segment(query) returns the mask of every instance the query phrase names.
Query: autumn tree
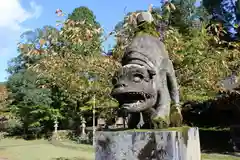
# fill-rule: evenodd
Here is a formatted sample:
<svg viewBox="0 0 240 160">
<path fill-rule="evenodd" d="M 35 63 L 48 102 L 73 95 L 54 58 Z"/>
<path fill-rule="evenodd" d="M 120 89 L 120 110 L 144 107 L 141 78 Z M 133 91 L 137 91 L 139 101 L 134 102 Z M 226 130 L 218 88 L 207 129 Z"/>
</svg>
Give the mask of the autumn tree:
<svg viewBox="0 0 240 160">
<path fill-rule="evenodd" d="M 91 11 L 88 7 L 82 6 L 81 7 L 75 8 L 72 13 L 68 15 L 68 19 L 75 21 L 84 21 L 88 24 L 96 27 L 99 28 L 100 26 L 99 22 L 96 21 L 96 17 L 93 12 L 94 11 Z"/>
<path fill-rule="evenodd" d="M 85 25 L 85 30 L 91 38 L 87 38 L 89 39 L 89 42 L 88 42 L 90 46 L 92 45 L 91 51 L 92 49 L 93 51 L 93 52 L 87 54 L 99 53 L 101 50 L 101 39 L 102 33 L 100 24 L 97 22 L 96 17 L 93 12 L 88 7 L 82 6 L 81 7 L 75 8 L 72 13 L 68 15 L 68 19 L 74 21 L 74 22 L 79 21 L 83 22 L 88 25 Z M 82 47 L 80 43 L 78 44 L 75 43 L 72 48 L 79 49 L 79 54 L 83 54 L 82 50 L 81 46 Z M 95 32 L 91 32 L 92 28 L 98 29 L 100 31 Z M 74 27 L 77 27 L 78 25 L 79 24 L 74 24 Z M 87 43 L 86 40 L 85 43 Z M 81 27 L 80 25 L 79 27 Z M 97 51 L 94 51 L 95 50 Z"/>
<path fill-rule="evenodd" d="M 29 130 L 29 128 L 40 127 L 44 129 L 52 127 L 52 123 L 56 116 L 60 117 L 59 108 L 52 106 L 53 99 L 52 98 L 52 88 L 49 87 L 48 83 L 50 79 L 45 76 L 39 77 L 37 73 L 28 67 L 36 64 L 45 56 L 46 52 L 46 48 L 50 48 L 55 42 L 56 35 L 58 34 L 58 31 L 54 28 L 50 26 L 45 26 L 45 27 L 23 33 L 21 37 L 22 42 L 18 46 L 19 55 L 13 59 L 9 62 L 9 66 L 7 70 L 10 75 L 6 84 L 9 94 L 8 99 L 9 103 L 8 107 L 15 116 L 17 118 L 23 123 L 23 128 L 26 134 Z"/>
<path fill-rule="evenodd" d="M 172 12 L 170 18 L 169 16 L 170 25 L 174 27 L 178 28 L 181 33 L 187 33 L 189 29 L 190 27 L 191 29 L 193 19 L 195 14 L 196 14 L 196 8 L 195 4 L 196 0 L 172 0 L 171 3 L 177 8 L 173 11 Z"/>
<path fill-rule="evenodd" d="M 211 16 L 210 19 L 214 22 L 220 23 L 225 30 L 226 32 L 225 36 L 223 36 L 221 37 L 228 41 L 234 41 L 239 40 L 239 25 L 238 25 L 240 21 L 239 13 L 239 1 L 227 0 L 221 1 L 223 0 L 214 0 L 210 1 L 206 0 L 202 0 L 202 4 L 206 9 Z"/>
<path fill-rule="evenodd" d="M 113 72 L 118 65 L 118 63 L 110 57 L 102 56 L 99 48 L 99 44 L 93 36 L 101 34 L 102 29 L 97 26 L 92 25 L 83 19 L 82 21 L 68 19 L 62 23 L 62 27 L 59 33 L 57 40 L 58 43 L 46 48 L 46 56 L 39 61 L 36 65 L 31 65 L 30 68 L 37 72 L 39 76 L 46 76 L 51 80 L 50 85 L 56 87 L 61 92 L 62 103 L 65 113 L 70 113 L 65 116 L 79 118 L 87 112 L 92 111 L 93 103 L 95 103 L 97 108 L 106 108 L 114 106 L 116 104 L 109 95 L 111 88 L 111 79 Z M 93 97 L 96 97 L 95 102 L 93 101 Z"/>
<path fill-rule="evenodd" d="M 7 109 L 8 102 L 7 100 L 8 96 L 8 92 L 6 86 L 6 84 L 4 83 L 0 83 L 0 114 L 6 116 L 4 115 L 8 115 L 9 111 L 8 107 Z"/>
</svg>

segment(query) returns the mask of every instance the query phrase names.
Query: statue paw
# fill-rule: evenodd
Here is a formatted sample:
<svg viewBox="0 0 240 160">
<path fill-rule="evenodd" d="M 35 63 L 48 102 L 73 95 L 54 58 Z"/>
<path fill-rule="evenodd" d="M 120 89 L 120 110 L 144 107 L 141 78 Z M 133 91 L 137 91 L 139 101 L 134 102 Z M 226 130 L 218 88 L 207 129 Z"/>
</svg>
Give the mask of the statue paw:
<svg viewBox="0 0 240 160">
<path fill-rule="evenodd" d="M 182 126 L 183 118 L 181 112 L 181 110 L 180 105 L 176 104 L 178 105 L 173 105 L 171 106 L 170 121 L 170 126 L 173 127 L 178 127 Z"/>
<path fill-rule="evenodd" d="M 154 129 L 161 129 L 169 127 L 169 123 L 167 118 L 165 119 L 161 117 L 155 116 L 157 117 L 152 118 L 152 122 L 154 126 Z"/>
</svg>

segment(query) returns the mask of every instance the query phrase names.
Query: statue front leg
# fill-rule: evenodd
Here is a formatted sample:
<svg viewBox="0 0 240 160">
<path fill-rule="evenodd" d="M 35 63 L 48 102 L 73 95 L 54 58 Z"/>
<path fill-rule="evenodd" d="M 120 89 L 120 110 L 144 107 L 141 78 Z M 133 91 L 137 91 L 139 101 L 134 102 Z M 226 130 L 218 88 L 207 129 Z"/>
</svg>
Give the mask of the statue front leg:
<svg viewBox="0 0 240 160">
<path fill-rule="evenodd" d="M 167 86 L 166 80 L 164 77 L 161 81 L 160 79 L 160 84 L 162 84 L 163 85 L 159 86 L 158 95 L 158 97 L 156 105 L 154 108 L 155 108 L 155 112 L 156 113 L 152 114 L 151 119 L 155 129 L 158 129 L 165 128 L 169 127 L 170 122 L 169 118 L 170 114 L 170 110 L 171 100 Z"/>
<path fill-rule="evenodd" d="M 140 120 L 140 113 L 128 113 L 128 128 L 130 129 L 134 129 L 139 128 L 137 126 Z"/>
<path fill-rule="evenodd" d="M 183 119 L 181 111 L 181 106 L 178 104 L 173 104 L 172 106 L 171 104 L 170 119 L 170 126 L 173 127 L 178 127 L 182 126 Z"/>
<path fill-rule="evenodd" d="M 154 124 L 152 120 L 153 119 L 151 118 L 156 116 L 156 112 L 155 108 L 151 108 L 149 109 L 142 112 L 142 113 L 144 124 L 142 127 L 142 129 L 154 129 Z"/>
<path fill-rule="evenodd" d="M 182 125 L 183 118 L 182 118 L 180 102 L 179 94 L 179 90 L 175 73 L 172 62 L 170 59 L 168 62 L 168 70 L 166 76 L 167 74 L 167 84 L 170 95 L 172 102 L 170 114 L 170 125 L 173 127 L 178 127 Z"/>
<path fill-rule="evenodd" d="M 165 104 L 159 105 L 156 109 L 156 114 L 152 116 L 152 122 L 154 126 L 155 130 L 156 129 L 166 128 L 169 127 L 170 123 L 170 118 L 169 120 L 170 114 L 170 102 L 169 104 Z"/>
</svg>

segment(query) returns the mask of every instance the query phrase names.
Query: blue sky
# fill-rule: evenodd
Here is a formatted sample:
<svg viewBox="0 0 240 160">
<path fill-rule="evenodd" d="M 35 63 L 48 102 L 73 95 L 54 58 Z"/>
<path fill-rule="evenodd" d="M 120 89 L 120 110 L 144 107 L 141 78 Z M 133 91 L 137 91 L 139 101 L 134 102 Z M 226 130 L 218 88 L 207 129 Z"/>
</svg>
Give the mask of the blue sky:
<svg viewBox="0 0 240 160">
<path fill-rule="evenodd" d="M 75 7 L 86 6 L 92 10 L 96 16 L 97 20 L 102 26 L 107 33 L 113 30 L 115 25 L 116 24 L 123 19 L 125 13 L 141 9 L 147 9 L 150 3 L 156 6 L 160 6 L 159 0 L 123 0 L 119 1 L 109 0 L 48 0 L 1 0 L 0 7 L 0 81 L 5 81 L 7 76 L 5 69 L 7 68 L 7 62 L 12 58 L 17 56 L 16 48 L 18 39 L 21 33 L 27 30 L 41 27 L 45 25 L 55 25 L 57 18 L 55 14 L 56 9 L 60 9 L 66 13 L 71 13 Z M 113 45 L 113 40 L 111 39 L 104 44 L 106 51 L 108 48 L 109 44 Z"/>
</svg>

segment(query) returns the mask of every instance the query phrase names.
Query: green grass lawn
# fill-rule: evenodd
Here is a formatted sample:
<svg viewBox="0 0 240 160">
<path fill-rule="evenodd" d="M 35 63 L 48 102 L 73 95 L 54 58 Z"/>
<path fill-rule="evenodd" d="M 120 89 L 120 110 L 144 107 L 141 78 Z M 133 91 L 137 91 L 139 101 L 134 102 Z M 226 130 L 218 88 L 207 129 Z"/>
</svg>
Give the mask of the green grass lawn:
<svg viewBox="0 0 240 160">
<path fill-rule="evenodd" d="M 53 160 L 53 158 L 58 158 L 62 157 L 69 158 L 73 158 L 77 157 L 78 159 L 75 160 L 93 160 L 94 158 L 94 154 L 93 149 L 92 147 L 88 145 L 76 144 L 69 141 L 70 142 L 63 142 L 59 145 L 58 142 L 50 144 L 47 140 L 36 140 L 28 141 L 20 139 L 2 139 L 4 140 L 0 140 L 0 159 L 1 160 L 1 158 L 8 158 L 8 160 Z M 218 154 L 202 154 L 202 160 L 240 160 L 240 157 L 222 155 Z M 60 160 L 64 160 L 66 159 L 62 159 Z"/>
<path fill-rule="evenodd" d="M 51 160 L 54 158 L 64 157 L 68 158 L 72 158 L 76 157 L 80 158 L 78 160 L 82 159 L 83 160 L 93 160 L 94 158 L 93 148 L 87 145 L 80 145 L 68 142 L 64 142 L 65 147 L 51 144 L 46 140 L 39 140 L 27 141 L 20 139 L 2 139 L 4 140 L 0 140 L 0 159 L 1 160 L 1 158 L 7 158 L 10 160 Z"/>
<path fill-rule="evenodd" d="M 202 160 L 240 160 L 240 157 L 232 156 L 228 155 L 214 154 L 202 154 Z"/>
</svg>

